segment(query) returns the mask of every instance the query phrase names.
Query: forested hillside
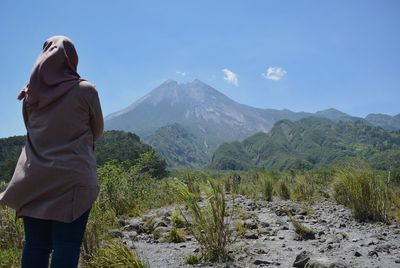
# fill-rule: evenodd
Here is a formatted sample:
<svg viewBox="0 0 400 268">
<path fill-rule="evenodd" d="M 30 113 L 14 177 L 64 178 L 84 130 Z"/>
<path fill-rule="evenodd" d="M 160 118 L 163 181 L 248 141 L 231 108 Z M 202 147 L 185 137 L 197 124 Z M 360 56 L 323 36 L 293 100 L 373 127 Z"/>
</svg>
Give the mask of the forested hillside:
<svg viewBox="0 0 400 268">
<path fill-rule="evenodd" d="M 362 121 L 335 122 L 321 118 L 310 117 L 296 121 L 282 120 L 276 123 L 269 133 L 258 133 L 246 139 L 242 142 L 225 143 L 218 148 L 213 157 L 211 167 L 219 169 L 247 169 L 251 167 L 263 167 L 277 169 L 285 169 L 292 168 L 309 169 L 315 167 L 324 167 L 333 166 L 355 158 L 363 159 L 371 163 L 375 168 L 391 168 L 400 167 L 400 132 L 391 132 L 378 127 L 372 126 Z"/>
<path fill-rule="evenodd" d="M 142 154 L 153 151 L 151 146 L 141 142 L 139 137 L 132 133 L 120 131 L 106 131 L 101 138 L 97 141 L 96 150 L 97 163 L 99 166 L 114 159 L 119 162 L 129 161 L 134 165 Z M 16 163 L 20 154 L 21 150 L 25 143 L 25 136 L 17 136 L 0 139 L 0 180 L 10 181 L 15 168 Z M 153 159 L 150 161 L 160 162 L 160 165 L 165 167 L 165 161 L 156 155 L 148 153 L 145 157 Z"/>
</svg>

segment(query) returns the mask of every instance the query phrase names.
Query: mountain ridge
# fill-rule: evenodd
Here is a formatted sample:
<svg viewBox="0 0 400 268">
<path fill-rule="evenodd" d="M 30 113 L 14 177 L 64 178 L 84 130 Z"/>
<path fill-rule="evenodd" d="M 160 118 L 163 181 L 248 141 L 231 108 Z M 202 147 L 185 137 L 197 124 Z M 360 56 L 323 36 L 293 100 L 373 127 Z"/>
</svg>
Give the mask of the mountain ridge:
<svg viewBox="0 0 400 268">
<path fill-rule="evenodd" d="M 368 124 L 391 130 L 400 130 L 400 118 L 397 126 L 397 117 L 388 115 L 380 116 L 371 116 L 367 118 L 356 117 L 340 111 L 334 108 L 330 108 L 313 113 L 307 112 L 296 112 L 286 109 L 257 108 L 234 101 L 216 89 L 195 78 L 192 82 L 180 83 L 174 80 L 167 80 L 145 95 L 128 106 L 105 117 L 105 125 L 107 130 L 118 130 L 134 132 L 147 142 L 151 141 L 157 131 L 163 127 L 178 124 L 186 130 L 178 128 L 165 130 L 157 133 L 157 140 L 162 141 L 175 142 L 164 135 L 170 131 L 180 137 L 190 137 L 186 135 L 180 136 L 186 132 L 191 133 L 200 143 L 196 142 L 195 151 L 204 153 L 210 157 L 223 142 L 241 141 L 258 132 L 268 132 L 277 121 L 284 119 L 295 121 L 306 117 L 327 118 L 336 122 L 341 121 L 363 121 Z M 190 159 L 182 159 L 177 162 L 196 164 Z M 179 152 L 178 144 L 165 146 Z M 163 148 L 155 146 L 155 150 L 160 149 L 165 156 L 168 152 Z M 194 159 L 204 159 L 204 155 L 200 155 Z M 187 144 L 180 139 L 180 145 Z"/>
</svg>

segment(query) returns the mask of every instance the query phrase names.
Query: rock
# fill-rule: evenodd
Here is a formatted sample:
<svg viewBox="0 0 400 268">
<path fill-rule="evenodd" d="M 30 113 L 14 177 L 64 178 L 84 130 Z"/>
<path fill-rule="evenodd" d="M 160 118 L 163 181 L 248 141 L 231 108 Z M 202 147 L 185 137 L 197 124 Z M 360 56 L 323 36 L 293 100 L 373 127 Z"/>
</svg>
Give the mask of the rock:
<svg viewBox="0 0 400 268">
<path fill-rule="evenodd" d="M 168 233 L 170 229 L 169 227 L 159 226 L 153 230 L 153 233 L 158 233 L 163 234 Z"/>
<path fill-rule="evenodd" d="M 255 258 L 255 261 L 254 259 L 253 264 L 258 265 L 266 264 L 267 265 L 272 264 L 272 262 L 266 259 L 262 258 Z"/>
<path fill-rule="evenodd" d="M 109 233 L 111 237 L 116 238 L 123 238 L 124 235 L 123 234 L 120 230 L 116 229 L 112 229 L 114 230 L 110 230 Z"/>
<path fill-rule="evenodd" d="M 302 251 L 297 255 L 295 260 L 293 264 L 293 267 L 302 268 L 304 268 L 307 262 L 310 260 L 311 252 L 306 251 Z"/>
<path fill-rule="evenodd" d="M 337 262 L 332 263 L 327 267 L 330 268 L 346 268 L 348 267 L 346 263 L 345 265 L 345 263 L 341 261 L 337 261 Z"/>
<path fill-rule="evenodd" d="M 378 253 L 374 250 L 373 250 L 369 252 L 368 251 L 368 256 L 373 257 L 379 257 Z"/>
<path fill-rule="evenodd" d="M 153 228 L 162 227 L 168 227 L 168 226 L 164 221 L 160 220 L 155 220 L 155 222 L 153 226 Z"/>
<path fill-rule="evenodd" d="M 249 230 L 247 231 L 246 232 L 244 236 L 246 239 L 258 239 L 258 236 L 256 232 L 254 231 Z"/>
<path fill-rule="evenodd" d="M 138 232 L 138 233 L 142 233 L 143 231 L 143 222 L 139 221 L 141 220 L 135 219 L 129 224 L 130 225 L 123 227 L 125 228 L 124 230 L 130 231 L 134 230 Z"/>
<path fill-rule="evenodd" d="M 311 260 L 307 262 L 304 267 L 307 268 L 328 268 L 328 265 L 320 261 L 315 260 Z"/>
<path fill-rule="evenodd" d="M 136 240 L 138 235 L 136 231 L 131 231 L 127 233 L 129 238 L 129 239 L 134 240 Z"/>
<path fill-rule="evenodd" d="M 355 257 L 360 257 L 363 255 L 359 252 L 357 250 L 354 254 Z"/>
<path fill-rule="evenodd" d="M 326 244 L 330 245 L 336 243 L 340 243 L 340 239 L 338 237 L 334 236 L 332 237 L 327 238 L 326 243 Z"/>
<path fill-rule="evenodd" d="M 266 222 L 262 222 L 260 223 L 261 227 L 266 228 L 270 226 L 270 224 Z"/>
<path fill-rule="evenodd" d="M 257 224 L 254 219 L 248 219 L 244 221 L 244 226 L 248 229 L 253 229 L 251 230 L 257 229 Z"/>
</svg>

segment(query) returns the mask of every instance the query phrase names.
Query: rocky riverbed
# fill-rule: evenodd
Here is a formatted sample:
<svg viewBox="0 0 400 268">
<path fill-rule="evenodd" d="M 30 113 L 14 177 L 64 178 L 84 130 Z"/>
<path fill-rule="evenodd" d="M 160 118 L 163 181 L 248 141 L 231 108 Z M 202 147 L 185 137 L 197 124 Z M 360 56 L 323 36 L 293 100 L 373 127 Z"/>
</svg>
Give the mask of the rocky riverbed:
<svg viewBox="0 0 400 268">
<path fill-rule="evenodd" d="M 112 231 L 113 236 L 121 238 L 129 247 L 136 249 L 142 257 L 148 261 L 151 267 L 308 267 L 313 268 L 332 267 L 400 267 L 400 226 L 380 223 L 360 223 L 354 220 L 350 210 L 327 199 L 322 199 L 310 205 L 292 201 L 276 200 L 269 202 L 249 199 L 243 196 L 237 196 L 233 202 L 229 196 L 228 208 L 236 207 L 230 226 L 236 239 L 228 249 L 233 260 L 229 263 L 215 264 L 201 264 L 191 265 L 185 264 L 185 258 L 190 255 L 198 255 L 200 248 L 196 240 L 190 235 L 186 235 L 184 241 L 179 243 L 168 243 L 166 237 L 172 227 L 171 214 L 177 209 L 176 205 L 151 211 L 139 218 L 120 219 L 121 228 Z M 304 226 L 312 230 L 313 234 L 302 240 L 296 232 L 288 213 Z"/>
</svg>

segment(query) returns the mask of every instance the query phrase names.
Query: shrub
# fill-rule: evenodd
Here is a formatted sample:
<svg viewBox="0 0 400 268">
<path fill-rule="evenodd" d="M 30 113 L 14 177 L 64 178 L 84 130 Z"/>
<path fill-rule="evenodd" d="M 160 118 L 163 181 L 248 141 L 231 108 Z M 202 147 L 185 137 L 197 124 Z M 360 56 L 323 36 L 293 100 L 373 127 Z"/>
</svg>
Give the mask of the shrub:
<svg viewBox="0 0 400 268">
<path fill-rule="evenodd" d="M 185 222 L 181 215 L 182 214 L 178 211 L 177 210 L 173 211 L 171 215 L 171 219 L 172 225 L 176 227 L 181 228 L 185 226 Z"/>
<path fill-rule="evenodd" d="M 231 242 L 231 232 L 228 227 L 229 225 L 230 219 L 224 217 L 226 210 L 226 205 L 225 196 L 222 185 L 208 179 L 208 185 L 204 189 L 206 195 L 207 207 L 201 209 L 197 201 L 197 197 L 187 189 L 187 188 L 181 181 L 176 181 L 173 186 L 179 199 L 187 206 L 193 222 L 189 230 L 194 237 L 200 243 L 202 258 L 209 261 L 223 261 L 229 259 L 227 247 Z M 188 220 L 184 218 L 188 224 L 189 224 Z"/>
<path fill-rule="evenodd" d="M 137 161 L 134 166 L 134 168 L 138 174 L 146 174 L 153 178 L 161 178 L 165 176 L 166 176 L 167 172 L 166 171 L 166 162 L 158 156 L 156 155 L 155 151 L 151 151 L 145 152 L 140 155 Z"/>
<path fill-rule="evenodd" d="M 273 193 L 273 182 L 271 178 L 266 177 L 266 178 L 263 179 L 262 184 L 262 195 L 264 200 L 268 201 L 272 201 Z"/>
<path fill-rule="evenodd" d="M 91 268 L 108 268 L 113 267 L 136 268 L 142 268 L 149 267 L 149 265 L 143 262 L 139 257 L 137 253 L 129 249 L 121 242 L 117 240 L 109 240 L 98 250 L 94 253 L 91 259 L 85 263 L 85 266 Z"/>
<path fill-rule="evenodd" d="M 302 201 L 312 202 L 316 196 L 316 187 L 312 179 L 311 178 L 307 178 L 304 176 L 299 176 L 296 181 L 295 184 L 292 195 L 295 200 Z"/>
<path fill-rule="evenodd" d="M 190 255 L 186 257 L 185 262 L 185 263 L 189 265 L 193 265 L 198 264 L 200 260 L 199 260 L 198 256 L 194 255 Z"/>
<path fill-rule="evenodd" d="M 172 243 L 177 243 L 184 242 L 185 240 L 185 234 L 182 230 L 177 228 L 178 227 L 173 226 L 168 233 L 166 239 L 167 242 Z"/>
<path fill-rule="evenodd" d="M 129 209 L 131 201 L 130 199 L 129 175 L 122 164 L 113 161 L 107 163 L 98 169 L 97 173 L 99 177 L 100 183 L 100 191 L 99 202 L 101 206 L 105 209 L 111 208 L 119 215 L 126 213 Z"/>
<path fill-rule="evenodd" d="M 280 180 L 278 183 L 276 193 L 277 191 L 278 197 L 279 195 L 282 199 L 286 200 L 290 199 L 291 195 L 291 192 L 288 186 L 287 182 L 283 181 L 285 180 Z"/>
<path fill-rule="evenodd" d="M 368 167 L 351 167 L 344 169 L 338 169 L 336 173 L 336 178 L 334 182 L 334 196 L 337 202 L 349 206 L 352 210 L 355 218 L 360 221 L 381 221 L 386 222 L 389 220 L 388 213 L 391 199 L 388 188 L 383 179 L 378 176 L 378 174 Z"/>
<path fill-rule="evenodd" d="M 83 242 L 82 259 L 86 260 L 90 259 L 92 255 L 96 253 L 100 248 L 103 241 L 110 239 L 109 230 L 113 228 L 116 222 L 116 214 L 114 210 L 110 208 L 105 210 L 100 207 L 98 202 L 96 201 L 93 205 L 90 212 L 89 219 L 87 225 Z"/>
</svg>

